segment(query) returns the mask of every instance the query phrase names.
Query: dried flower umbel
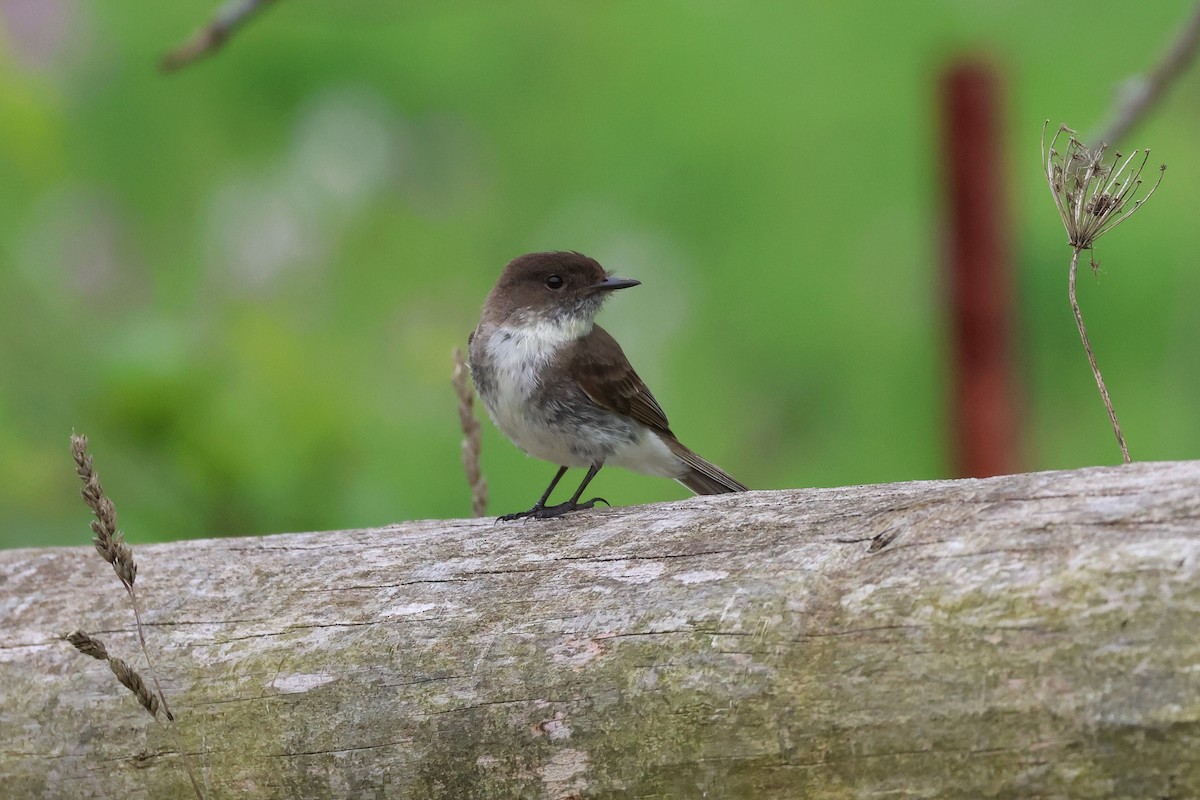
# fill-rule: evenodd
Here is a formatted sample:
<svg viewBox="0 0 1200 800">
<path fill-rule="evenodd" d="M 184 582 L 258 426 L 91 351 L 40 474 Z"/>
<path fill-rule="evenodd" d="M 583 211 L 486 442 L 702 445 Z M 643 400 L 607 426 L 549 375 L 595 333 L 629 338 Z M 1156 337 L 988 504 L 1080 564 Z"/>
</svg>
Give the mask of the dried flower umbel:
<svg viewBox="0 0 1200 800">
<path fill-rule="evenodd" d="M 1047 147 L 1045 137 L 1048 119 L 1042 130 L 1042 151 L 1046 178 L 1073 251 L 1069 271 L 1069 298 L 1078 329 L 1099 391 L 1107 411 L 1125 463 L 1129 463 L 1131 458 L 1110 397 L 1095 357 L 1077 299 L 1077 270 L 1080 251 L 1092 249 L 1097 239 L 1130 217 L 1158 188 L 1166 168 L 1161 164 L 1156 182 L 1143 196 L 1138 197 L 1143 185 L 1142 172 L 1148 161 L 1151 150 L 1135 150 L 1128 157 L 1114 151 L 1111 161 L 1106 158 L 1108 144 L 1091 149 L 1077 139 L 1073 130 L 1061 124 Z M 1063 134 L 1067 135 L 1067 143 L 1061 153 L 1055 148 Z M 1093 268 L 1099 264 L 1093 259 Z"/>
<path fill-rule="evenodd" d="M 1114 151 L 1111 161 L 1106 162 L 1107 144 L 1091 149 L 1075 138 L 1075 131 L 1061 125 L 1047 147 L 1045 141 L 1046 122 L 1043 128 L 1042 146 L 1047 180 L 1072 247 L 1081 250 L 1092 248 L 1096 239 L 1130 217 L 1157 190 L 1166 167 L 1161 164 L 1157 181 L 1142 198 L 1136 197 L 1143 184 L 1141 175 L 1149 159 L 1150 150 L 1135 150 L 1128 157 Z M 1061 154 L 1055 149 L 1062 134 L 1068 134 L 1068 141 Z"/>
</svg>

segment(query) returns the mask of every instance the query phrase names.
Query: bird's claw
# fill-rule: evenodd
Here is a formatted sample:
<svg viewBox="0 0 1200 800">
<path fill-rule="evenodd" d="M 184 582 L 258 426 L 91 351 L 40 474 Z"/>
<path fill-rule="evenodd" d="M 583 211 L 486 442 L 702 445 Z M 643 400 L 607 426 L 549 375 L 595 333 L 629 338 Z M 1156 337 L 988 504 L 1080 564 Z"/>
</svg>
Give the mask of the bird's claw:
<svg viewBox="0 0 1200 800">
<path fill-rule="evenodd" d="M 568 501 L 554 506 L 535 506 L 527 511 L 508 514 L 499 517 L 497 521 L 511 521 L 528 518 L 539 519 L 549 519 L 558 517 L 574 511 L 592 509 L 597 502 L 603 502 L 607 507 L 611 505 L 605 498 L 597 497 L 585 502 L 573 503 Z"/>
</svg>

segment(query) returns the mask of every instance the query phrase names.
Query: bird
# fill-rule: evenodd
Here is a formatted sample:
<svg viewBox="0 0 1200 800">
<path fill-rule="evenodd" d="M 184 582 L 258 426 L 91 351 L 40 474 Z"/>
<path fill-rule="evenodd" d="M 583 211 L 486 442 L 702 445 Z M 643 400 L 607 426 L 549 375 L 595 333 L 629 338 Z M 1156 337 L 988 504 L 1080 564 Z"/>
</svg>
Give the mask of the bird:
<svg viewBox="0 0 1200 800">
<path fill-rule="evenodd" d="M 619 343 L 594 320 L 606 299 L 615 291 L 639 285 L 640 281 L 612 275 L 594 259 L 575 251 L 525 253 L 507 264 L 483 304 L 479 324 L 468 337 L 469 367 L 478 395 L 496 427 L 524 453 L 560 466 L 538 503 L 528 510 L 501 516 L 498 520 L 547 519 L 609 502 L 601 497 L 580 501 L 587 486 L 605 464 L 675 480 L 699 495 L 746 491 L 747 487 L 682 444 L 672 431 L 665 412 L 629 362 Z M 548 498 L 569 468 L 587 468 L 587 472 L 571 499 L 548 507 Z"/>
</svg>

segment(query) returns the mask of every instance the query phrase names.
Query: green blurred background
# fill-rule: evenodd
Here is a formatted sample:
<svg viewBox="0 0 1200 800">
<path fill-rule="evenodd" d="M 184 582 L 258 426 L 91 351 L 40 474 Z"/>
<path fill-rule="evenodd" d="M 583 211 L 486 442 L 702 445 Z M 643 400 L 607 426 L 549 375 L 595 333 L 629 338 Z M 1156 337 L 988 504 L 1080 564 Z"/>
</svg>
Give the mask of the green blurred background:
<svg viewBox="0 0 1200 800">
<path fill-rule="evenodd" d="M 619 338 L 687 443 L 757 489 L 947 477 L 946 334 L 937 76 L 954 57 L 982 53 L 1003 71 L 1007 85 L 1005 158 L 1020 298 L 1025 469 L 1065 468 L 1120 461 L 1066 302 L 1066 241 L 1041 174 L 1038 145 L 1043 118 L 1091 130 L 1106 116 L 1120 82 L 1152 64 L 1191 9 L 1188 2 L 860 2 L 827 3 L 635 2 L 574 3 L 282 2 L 236 36 L 221 54 L 172 76 L 158 74 L 155 60 L 211 16 L 213 2 L 0 0 L 0 545 L 83 544 L 88 525 L 67 449 L 71 429 L 89 434 L 99 471 L 131 541 L 340 528 L 470 513 L 450 376 L 452 350 L 474 325 L 480 304 L 506 260 L 533 249 L 578 249 L 644 285 L 612 300 L 601 320 Z M 1081 304 L 1136 460 L 1200 457 L 1200 272 L 1196 268 L 1200 75 L 1193 69 L 1127 144 L 1152 147 L 1171 167 L 1156 199 L 1100 246 L 1101 274 L 1081 277 Z M 521 455 L 485 422 L 484 463 L 495 514 L 529 507 L 555 469 Z M 596 480 L 596 491 L 622 505 L 686 497 L 673 482 L 608 470 Z"/>
</svg>

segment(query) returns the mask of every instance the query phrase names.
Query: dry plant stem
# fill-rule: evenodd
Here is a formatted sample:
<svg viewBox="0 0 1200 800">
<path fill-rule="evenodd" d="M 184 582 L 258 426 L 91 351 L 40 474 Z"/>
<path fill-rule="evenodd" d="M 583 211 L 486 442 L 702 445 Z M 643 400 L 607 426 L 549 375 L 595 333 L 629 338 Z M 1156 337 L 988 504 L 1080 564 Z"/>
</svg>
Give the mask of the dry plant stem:
<svg viewBox="0 0 1200 800">
<path fill-rule="evenodd" d="M 1106 167 L 1106 143 L 1092 149 L 1076 138 L 1073 131 L 1065 125 L 1060 125 L 1047 146 L 1046 139 L 1047 120 L 1042 129 L 1042 153 L 1045 176 L 1072 250 L 1069 274 L 1069 297 L 1080 335 L 1096 382 L 1107 411 L 1125 463 L 1129 463 L 1131 458 L 1112 403 L 1088 337 L 1077 298 L 1077 272 L 1080 251 L 1092 249 L 1097 239 L 1127 220 L 1157 191 L 1165 174 L 1166 164 L 1160 165 L 1158 179 L 1139 200 L 1138 195 L 1142 189 L 1142 173 L 1149 159 L 1150 150 L 1135 150 L 1128 157 L 1115 152 Z M 1055 147 L 1064 133 L 1068 140 L 1061 153 Z"/>
<path fill-rule="evenodd" d="M 276 0 L 240 0 L 240 2 L 228 2 L 219 10 L 210 23 L 195 31 L 188 40 L 162 57 L 158 66 L 164 72 L 175 71 L 213 54 L 220 49 L 234 33 L 265 8 L 273 4 Z"/>
<path fill-rule="evenodd" d="M 114 674 L 122 684 L 132 691 L 141 703 L 161 725 L 156 713 L 160 705 L 168 722 L 174 722 L 175 717 L 169 706 L 146 642 L 139 600 L 135 587 L 137 567 L 133 554 L 117 527 L 115 506 L 104 492 L 87 450 L 88 440 L 86 435 L 71 435 L 71 450 L 78 476 L 84 484 L 81 495 L 96 517 L 91 524 L 95 549 L 113 568 L 128 596 L 134 613 L 139 645 L 157 695 L 150 693 L 140 675 L 123 660 L 107 655 L 103 644 L 84 633 L 78 631 L 66 638 L 78 649 L 95 658 L 103 658 L 97 653 L 102 652 Z M 173 725 L 164 725 L 176 747 L 197 797 L 203 800 L 204 796 L 180 735 Z"/>
<path fill-rule="evenodd" d="M 109 656 L 106 647 L 102 641 L 81 630 L 77 630 L 63 637 L 80 652 L 98 660 L 107 660 Z"/>
<path fill-rule="evenodd" d="M 87 453 L 87 436 L 71 436 L 71 449 L 78 476 L 85 485 L 80 494 L 96 518 L 90 526 L 94 534 L 93 544 L 101 557 L 111 565 L 124 586 L 130 590 L 136 580 L 137 567 L 131 550 L 125 542 L 117 527 L 115 506 L 105 494 L 93 467 L 92 459 Z"/>
<path fill-rule="evenodd" d="M 452 380 L 458 402 L 458 413 L 464 437 L 461 447 L 463 463 L 472 495 L 472 511 L 474 516 L 479 517 L 486 515 L 487 497 L 487 484 L 481 469 L 481 427 L 473 412 L 474 393 L 469 381 L 469 372 L 460 348 L 455 348 L 453 356 L 455 365 Z"/>
<path fill-rule="evenodd" d="M 128 595 L 134 612 L 140 647 L 146 660 L 148 670 L 168 720 L 173 720 L 174 716 L 165 697 L 145 641 L 139 601 L 134 586 L 137 568 L 131 548 L 124 542 L 123 536 L 117 528 L 115 506 L 104 492 L 87 451 L 87 435 L 71 436 L 72 455 L 76 464 L 77 473 L 84 485 L 81 496 L 97 518 L 90 526 L 95 534 L 93 542 L 100 555 L 111 564 Z"/>
<path fill-rule="evenodd" d="M 143 706 L 152 716 L 156 717 L 159 704 L 159 697 L 149 691 L 140 675 L 126 662 L 122 658 L 108 657 L 108 665 L 120 683 L 132 692 Z"/>
<path fill-rule="evenodd" d="M 159 697 L 149 691 L 140 675 L 122 659 L 111 656 L 103 642 L 80 630 L 75 630 L 64 638 L 80 652 L 98 660 L 105 661 L 120 683 L 132 692 L 146 711 L 157 720 L 157 714 L 160 703 Z"/>
<path fill-rule="evenodd" d="M 140 675 L 124 660 L 110 655 L 102 641 L 81 630 L 75 630 L 63 638 L 80 652 L 97 660 L 105 661 L 118 681 L 132 693 L 147 712 L 162 726 L 166 729 L 173 740 L 197 797 L 203 800 L 204 795 L 181 740 L 173 725 L 166 725 L 158 717 L 157 713 L 160 705 L 165 706 L 161 701 L 161 690 L 157 695 L 149 691 Z M 143 643 L 143 654 L 146 649 Z"/>
<path fill-rule="evenodd" d="M 132 587 L 126 587 L 128 592 L 135 617 L 136 626 L 140 647 L 147 664 L 147 668 L 156 691 L 161 700 L 164 713 L 169 721 L 174 721 L 174 716 L 167 702 L 165 694 L 161 687 L 144 635 L 144 630 L 138 598 Z"/>
<path fill-rule="evenodd" d="M 1101 373 L 1089 339 L 1078 302 L 1076 289 L 1078 260 L 1081 250 L 1074 247 L 1069 273 L 1069 297 L 1072 309 L 1083 344 L 1097 385 L 1109 417 L 1125 463 L 1131 463 L 1131 457 L 1116 415 L 1115 410 Z"/>
<path fill-rule="evenodd" d="M 1120 97 L 1109 121 L 1094 140 L 1115 145 L 1136 125 L 1143 119 L 1154 105 L 1194 59 L 1200 47 L 1200 3 L 1197 3 L 1178 35 L 1159 63 L 1146 76 L 1136 76 L 1127 80 L 1120 90 Z"/>
</svg>

